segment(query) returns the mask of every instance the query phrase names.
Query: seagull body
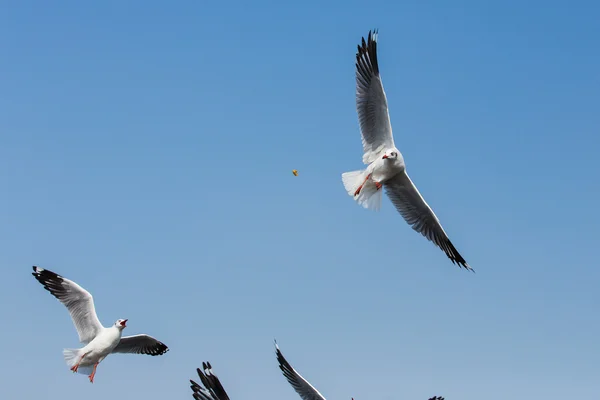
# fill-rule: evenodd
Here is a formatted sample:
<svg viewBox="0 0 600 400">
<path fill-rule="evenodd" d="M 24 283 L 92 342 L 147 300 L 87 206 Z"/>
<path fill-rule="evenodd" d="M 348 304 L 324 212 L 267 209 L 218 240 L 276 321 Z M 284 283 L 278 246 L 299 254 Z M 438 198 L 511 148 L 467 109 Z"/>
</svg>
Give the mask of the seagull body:
<svg viewBox="0 0 600 400">
<path fill-rule="evenodd" d="M 127 319 L 118 319 L 111 327 L 107 328 L 102 326 L 96 314 L 92 295 L 76 283 L 61 276 L 51 271 L 34 266 L 32 275 L 56 298 L 67 307 L 79 336 L 80 342 L 85 344 L 83 348 L 73 349 L 64 349 L 63 354 L 66 362 L 70 367 L 71 371 L 88 375 L 90 382 L 93 382 L 98 364 L 106 358 L 110 353 L 126 353 L 156 355 L 161 355 L 168 351 L 168 347 L 161 342 L 148 335 L 138 335 L 122 337 L 122 331 L 126 327 Z"/>
<path fill-rule="evenodd" d="M 93 340 L 80 349 L 64 349 L 63 353 L 65 360 L 73 372 L 83 373 L 87 374 L 91 367 L 91 374 L 89 374 L 90 382 L 93 382 L 97 365 L 117 347 L 121 339 L 122 331 L 125 327 L 126 320 L 118 320 L 112 327 L 108 328 L 102 327 L 102 329 Z"/>
<path fill-rule="evenodd" d="M 438 246 L 453 263 L 470 270 L 472 269 L 450 241 L 436 215 L 423 198 L 407 173 L 403 156 L 395 145 L 388 110 L 387 100 L 379 71 L 377 56 L 377 31 L 369 33 L 367 42 L 363 37 L 356 56 L 356 101 L 363 146 L 363 163 L 369 166 L 364 170 L 342 173 L 342 181 L 347 192 L 361 205 L 365 208 L 377 211 L 381 208 L 382 188 L 385 187 L 386 193 L 400 214 L 411 227 Z"/>
<path fill-rule="evenodd" d="M 197 368 L 197 372 L 200 378 L 202 385 L 200 385 L 194 381 L 190 380 L 193 396 L 195 400 L 229 400 L 229 397 L 220 382 L 217 376 L 213 373 L 211 364 L 208 362 L 203 362 L 203 371 L 199 368 Z"/>
</svg>

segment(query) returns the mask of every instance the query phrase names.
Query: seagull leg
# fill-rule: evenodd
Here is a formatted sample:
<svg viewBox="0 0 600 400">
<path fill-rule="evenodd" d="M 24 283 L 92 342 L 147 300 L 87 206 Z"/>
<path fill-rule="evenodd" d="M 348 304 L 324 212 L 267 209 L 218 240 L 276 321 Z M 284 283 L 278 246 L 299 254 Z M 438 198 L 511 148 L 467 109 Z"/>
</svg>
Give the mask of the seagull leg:
<svg viewBox="0 0 600 400">
<path fill-rule="evenodd" d="M 382 184 L 378 182 L 374 181 L 375 185 L 378 191 L 379 190 L 382 188 Z"/>
<path fill-rule="evenodd" d="M 354 195 L 355 196 L 359 195 L 364 185 L 368 180 L 371 176 L 371 174 L 368 174 L 364 181 L 358 188 L 355 192 Z"/>
<path fill-rule="evenodd" d="M 94 377 L 95 377 L 96 369 L 99 363 L 100 362 L 98 362 L 94 364 L 93 370 L 91 374 L 92 375 L 89 375 L 90 382 L 93 383 Z"/>
<path fill-rule="evenodd" d="M 80 364 L 87 353 L 84 353 L 81 357 L 79 361 L 72 367 L 71 368 L 71 372 L 72 370 L 75 374 L 77 372 Z"/>
</svg>

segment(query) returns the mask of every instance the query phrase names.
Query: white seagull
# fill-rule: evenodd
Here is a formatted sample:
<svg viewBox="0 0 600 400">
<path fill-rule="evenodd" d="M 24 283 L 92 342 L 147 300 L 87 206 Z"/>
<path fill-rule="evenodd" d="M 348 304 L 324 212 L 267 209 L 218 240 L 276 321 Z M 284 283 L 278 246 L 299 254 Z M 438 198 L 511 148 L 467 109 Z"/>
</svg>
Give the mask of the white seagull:
<svg viewBox="0 0 600 400">
<path fill-rule="evenodd" d="M 96 314 L 92 295 L 76 283 L 48 270 L 33 266 L 33 276 L 54 296 L 67 307 L 79 336 L 80 342 L 86 345 L 81 349 L 64 349 L 63 353 L 65 360 L 74 373 L 88 374 L 89 380 L 93 383 L 94 378 L 98 364 L 111 353 L 121 353 L 144 354 L 155 356 L 164 354 L 169 350 L 166 345 L 152 337 L 144 334 L 122 337 L 122 332 L 126 325 L 127 319 L 118 319 L 109 329 L 102 326 Z"/>
<path fill-rule="evenodd" d="M 370 32 L 366 43 L 364 37 L 356 55 L 356 103 L 362 137 L 363 151 L 363 162 L 369 166 L 364 170 L 342 173 L 342 179 L 345 189 L 359 204 L 368 209 L 379 210 L 381 205 L 381 188 L 385 187 L 386 193 L 396 208 L 405 220 L 412 228 L 437 245 L 453 262 L 467 269 L 473 270 L 452 244 L 435 214 L 423 198 L 407 174 L 403 157 L 399 150 L 395 147 L 389 115 L 387 101 L 379 71 L 377 56 L 377 31 Z"/>
<path fill-rule="evenodd" d="M 276 343 L 275 343 L 277 359 L 279 363 L 279 366 L 284 376 L 300 397 L 304 400 L 326 400 L 324 396 L 294 369 L 284 357 Z M 435 396 L 428 400 L 444 400 L 444 398 Z"/>
<path fill-rule="evenodd" d="M 213 373 L 211 364 L 208 362 L 202 362 L 204 372 L 199 368 L 196 369 L 201 381 L 202 386 L 192 380 L 190 380 L 193 396 L 195 400 L 229 400 L 229 397 L 224 389 L 217 376 Z"/>
</svg>

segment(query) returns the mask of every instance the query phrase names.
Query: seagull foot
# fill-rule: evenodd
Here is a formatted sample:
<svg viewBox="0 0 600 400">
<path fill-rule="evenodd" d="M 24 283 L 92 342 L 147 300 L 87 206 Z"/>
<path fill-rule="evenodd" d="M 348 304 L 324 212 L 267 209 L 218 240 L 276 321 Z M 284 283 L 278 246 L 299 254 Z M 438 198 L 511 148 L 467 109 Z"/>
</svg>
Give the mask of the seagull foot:
<svg viewBox="0 0 600 400">
<path fill-rule="evenodd" d="M 371 176 L 373 174 L 368 174 L 364 181 L 358 188 L 355 192 L 354 195 L 355 196 L 359 195 L 364 185 L 368 180 Z"/>
<path fill-rule="evenodd" d="M 92 382 L 93 384 L 94 376 L 95 378 L 96 369 L 99 363 L 95 363 L 91 375 L 88 376 L 91 384 Z"/>
<path fill-rule="evenodd" d="M 87 354 L 88 353 L 84 353 L 81 357 L 78 363 L 71 367 L 71 372 L 72 370 L 75 374 L 77 372 L 81 362 L 83 361 L 83 359 Z"/>
<path fill-rule="evenodd" d="M 382 184 L 378 182 L 374 181 L 376 182 L 374 182 L 377 189 L 378 190 L 380 190 L 382 188 Z"/>
</svg>

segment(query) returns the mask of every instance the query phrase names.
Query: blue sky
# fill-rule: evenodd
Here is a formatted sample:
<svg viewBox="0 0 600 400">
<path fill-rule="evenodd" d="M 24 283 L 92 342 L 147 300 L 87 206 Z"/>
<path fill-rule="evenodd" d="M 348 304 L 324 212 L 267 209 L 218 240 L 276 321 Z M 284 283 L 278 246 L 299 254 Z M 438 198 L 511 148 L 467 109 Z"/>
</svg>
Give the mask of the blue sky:
<svg viewBox="0 0 600 400">
<path fill-rule="evenodd" d="M 286 5 L 282 2 L 108 1 L 92 5 L 79 2 L 4 1 L 0 18 L 0 231 L 3 288 L 0 292 L 2 398 L 21 399 L 191 398 L 188 382 L 204 359 L 210 361 L 232 398 L 299 399 L 278 370 L 272 342 L 275 337 L 288 360 L 330 400 L 425 399 L 438 393 L 448 400 L 478 400 L 595 398 L 600 391 L 599 342 L 600 271 L 597 256 L 599 187 L 600 71 L 600 6 L 595 2 L 540 1 L 374 2 L 309 0 Z M 404 154 L 409 174 L 476 275 L 457 268 L 437 248 L 409 228 L 385 196 L 380 213 L 363 210 L 345 193 L 339 174 L 362 167 L 360 138 L 354 100 L 354 54 L 361 37 L 377 26 L 380 31 L 379 59 L 397 145 Z M 62 349 L 79 345 L 67 311 L 29 275 L 35 264 L 79 282 L 95 296 L 98 315 L 106 326 L 119 318 L 129 318 L 126 334 L 149 333 L 172 348 L 162 357 L 113 355 L 101 363 L 93 386 L 84 375 L 72 375 L 62 358 Z"/>
</svg>

